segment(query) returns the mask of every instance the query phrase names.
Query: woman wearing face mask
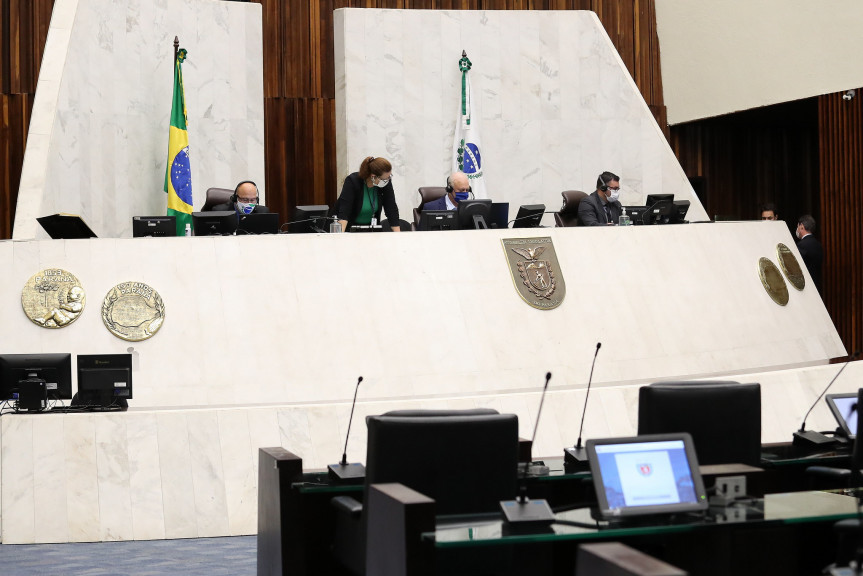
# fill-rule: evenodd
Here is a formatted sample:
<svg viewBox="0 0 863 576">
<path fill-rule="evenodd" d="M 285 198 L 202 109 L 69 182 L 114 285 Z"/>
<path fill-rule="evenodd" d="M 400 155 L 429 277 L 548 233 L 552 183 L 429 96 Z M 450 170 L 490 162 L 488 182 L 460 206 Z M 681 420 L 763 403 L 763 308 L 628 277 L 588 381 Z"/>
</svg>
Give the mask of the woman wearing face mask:
<svg viewBox="0 0 863 576">
<path fill-rule="evenodd" d="M 344 230 L 349 231 L 353 225 L 377 225 L 380 221 L 381 211 L 385 212 L 387 221 L 393 231 L 399 231 L 399 213 L 391 180 L 392 176 L 392 167 L 389 161 L 384 158 L 370 156 L 363 160 L 358 171 L 349 175 L 345 180 L 340 194 L 332 213 L 336 215 Z"/>
<path fill-rule="evenodd" d="M 616 225 L 623 210 L 619 201 L 620 187 L 619 176 L 607 171 L 601 174 L 597 180 L 597 189 L 579 203 L 578 212 L 579 226 L 595 226 Z"/>
</svg>

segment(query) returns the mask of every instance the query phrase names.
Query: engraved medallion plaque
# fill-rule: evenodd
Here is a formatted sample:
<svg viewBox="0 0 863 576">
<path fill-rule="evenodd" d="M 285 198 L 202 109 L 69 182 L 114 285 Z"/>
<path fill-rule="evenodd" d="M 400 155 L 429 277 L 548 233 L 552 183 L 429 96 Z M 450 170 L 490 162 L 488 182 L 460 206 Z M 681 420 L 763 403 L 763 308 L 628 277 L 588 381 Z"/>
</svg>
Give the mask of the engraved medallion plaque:
<svg viewBox="0 0 863 576">
<path fill-rule="evenodd" d="M 22 290 L 21 300 L 23 309 L 27 317 L 37 325 L 47 328 L 61 328 L 67 326 L 75 321 L 83 311 L 86 303 L 86 295 L 78 279 L 70 272 L 60 269 L 45 269 L 32 276 L 27 282 Z"/>
<path fill-rule="evenodd" d="M 789 292 L 784 278 L 778 267 L 768 258 L 763 257 L 759 259 L 759 273 L 761 281 L 765 289 L 772 299 L 779 305 L 784 306 L 789 302 Z"/>
<path fill-rule="evenodd" d="M 117 337 L 127 341 L 141 341 L 150 338 L 160 329 L 165 317 L 165 307 L 161 296 L 150 286 L 141 282 L 130 281 L 121 283 L 113 287 L 106 295 L 102 305 L 101 313 L 103 322 L 108 330 Z"/>
<path fill-rule="evenodd" d="M 803 290 L 805 286 L 805 277 L 800 266 L 799 262 L 790 249 L 783 243 L 777 244 L 777 253 L 779 264 L 783 272 L 792 286 L 799 291 Z"/>
<path fill-rule="evenodd" d="M 501 240 L 515 287 L 520 296 L 529 305 L 540 310 L 549 310 L 558 307 L 565 297 L 565 284 L 560 271 L 560 266 L 550 237 L 538 238 L 513 238 Z"/>
</svg>

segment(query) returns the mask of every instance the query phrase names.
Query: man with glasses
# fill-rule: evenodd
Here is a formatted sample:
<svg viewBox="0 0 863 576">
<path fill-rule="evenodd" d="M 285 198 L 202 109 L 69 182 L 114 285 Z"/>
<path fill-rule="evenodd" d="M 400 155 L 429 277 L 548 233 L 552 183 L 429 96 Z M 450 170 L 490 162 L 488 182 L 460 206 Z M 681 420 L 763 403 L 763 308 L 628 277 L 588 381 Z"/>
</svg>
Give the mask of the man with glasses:
<svg viewBox="0 0 863 576">
<path fill-rule="evenodd" d="M 594 226 L 617 225 L 622 211 L 622 207 L 618 200 L 620 189 L 620 177 L 607 171 L 601 174 L 597 180 L 597 189 L 579 203 L 578 212 L 578 226 Z"/>
<path fill-rule="evenodd" d="M 471 188 L 468 177 L 465 173 L 459 171 L 453 173 L 448 177 L 446 186 L 447 194 L 441 198 L 428 202 L 423 205 L 423 210 L 446 210 L 448 211 L 457 210 L 459 202 L 468 199 L 472 194 Z"/>
<path fill-rule="evenodd" d="M 255 183 L 251 181 L 242 181 L 237 185 L 233 194 L 227 203 L 220 204 L 213 207 L 212 211 L 235 211 L 238 217 L 254 213 L 266 213 L 270 210 L 265 206 L 259 203 L 259 196 L 258 189 Z"/>
</svg>

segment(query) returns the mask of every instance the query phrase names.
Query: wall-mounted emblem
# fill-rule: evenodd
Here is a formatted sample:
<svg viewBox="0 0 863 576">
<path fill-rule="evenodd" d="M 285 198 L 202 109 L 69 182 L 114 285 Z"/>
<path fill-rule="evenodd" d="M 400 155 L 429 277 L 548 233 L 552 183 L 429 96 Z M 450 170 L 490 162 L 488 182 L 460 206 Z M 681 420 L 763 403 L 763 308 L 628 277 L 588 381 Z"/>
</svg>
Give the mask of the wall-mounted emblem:
<svg viewBox="0 0 863 576">
<path fill-rule="evenodd" d="M 765 289 L 774 302 L 784 307 L 789 302 L 789 294 L 787 286 L 783 276 L 778 267 L 768 258 L 763 257 L 759 259 L 759 275 L 762 283 Z"/>
<path fill-rule="evenodd" d="M 103 302 L 101 312 L 103 322 L 108 330 L 117 337 L 129 341 L 141 341 L 150 338 L 160 329 L 165 317 L 165 305 L 160 295 L 151 287 L 145 283 L 129 281 L 117 285 L 110 289 Z"/>
<path fill-rule="evenodd" d="M 23 310 L 28 318 L 37 325 L 52 329 L 65 327 L 75 321 L 83 311 L 86 303 L 86 295 L 78 279 L 69 272 L 61 269 L 45 269 L 32 276 L 24 286 L 21 298 Z"/>
<path fill-rule="evenodd" d="M 514 238 L 501 240 L 515 287 L 522 299 L 532 307 L 545 310 L 556 308 L 561 304 L 565 296 L 565 285 L 551 237 L 541 238 Z"/>
<path fill-rule="evenodd" d="M 777 253 L 779 264 L 790 284 L 799 291 L 803 290 L 805 286 L 805 277 L 798 261 L 789 248 L 783 243 L 777 244 Z"/>
</svg>

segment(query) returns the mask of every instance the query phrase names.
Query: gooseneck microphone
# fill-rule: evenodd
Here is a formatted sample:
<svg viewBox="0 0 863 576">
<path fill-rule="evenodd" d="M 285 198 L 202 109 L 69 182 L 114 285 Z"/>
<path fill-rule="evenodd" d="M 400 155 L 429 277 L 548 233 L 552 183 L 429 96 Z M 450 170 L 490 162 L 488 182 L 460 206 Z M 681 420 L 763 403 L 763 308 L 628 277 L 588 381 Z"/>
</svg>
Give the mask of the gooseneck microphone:
<svg viewBox="0 0 863 576">
<path fill-rule="evenodd" d="M 587 386 L 586 396 L 582 414 L 577 442 L 574 448 L 565 448 L 565 462 L 574 463 L 583 463 L 587 462 L 587 454 L 582 445 L 582 434 L 586 413 L 587 406 L 592 382 L 592 377 L 598 352 L 601 347 L 601 342 L 597 342 L 596 347 L 595 354 L 592 362 L 591 369 Z"/>
<path fill-rule="evenodd" d="M 365 476 L 365 469 L 363 465 L 359 463 L 348 463 L 346 454 L 353 414 L 355 408 L 359 385 L 363 381 L 363 377 L 359 376 L 356 386 L 347 429 L 346 438 L 343 454 L 341 460 L 338 464 L 329 464 L 328 468 L 330 476 L 341 481 L 350 481 L 357 482 L 363 480 Z"/>
<path fill-rule="evenodd" d="M 799 446 L 819 446 L 823 447 L 838 442 L 836 438 L 830 437 L 816 431 L 809 430 L 805 430 L 806 424 L 806 420 L 819 401 L 839 377 L 848 365 L 860 355 L 862 351 L 856 350 L 843 365 L 833 378 L 816 399 L 804 416 L 800 429 L 793 433 L 793 444 Z"/>
<path fill-rule="evenodd" d="M 536 214 L 530 214 L 532 215 L 525 216 L 508 221 L 506 226 L 509 227 L 509 225 L 515 222 L 536 217 Z M 541 213 L 544 215 L 547 214 L 553 214 L 556 212 L 545 211 Z"/>
<path fill-rule="evenodd" d="M 506 521 L 510 524 L 535 526 L 549 524 L 555 521 L 554 514 L 545 499 L 531 500 L 527 497 L 527 474 L 530 463 L 525 463 L 524 467 L 519 465 L 520 472 L 519 477 L 519 494 L 516 500 L 508 500 L 499 502 Z M 535 440 L 545 396 L 551 376 L 551 372 L 547 372 L 531 441 L 531 448 Z"/>
</svg>

